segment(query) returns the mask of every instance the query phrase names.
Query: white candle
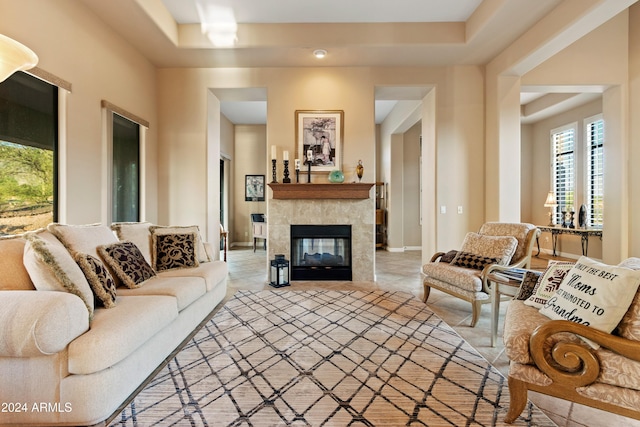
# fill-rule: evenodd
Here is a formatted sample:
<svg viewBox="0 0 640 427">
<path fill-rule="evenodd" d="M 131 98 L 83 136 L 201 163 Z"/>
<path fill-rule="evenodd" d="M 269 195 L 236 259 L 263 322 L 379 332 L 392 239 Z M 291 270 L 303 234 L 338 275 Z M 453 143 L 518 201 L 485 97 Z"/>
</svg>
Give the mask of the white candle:
<svg viewBox="0 0 640 427">
<path fill-rule="evenodd" d="M 288 161 L 289 159 L 289 152 L 287 151 L 283 151 L 283 159 L 284 161 Z"/>
<path fill-rule="evenodd" d="M 311 150 L 307 150 L 307 161 L 311 161 L 313 156 L 313 151 Z"/>
<path fill-rule="evenodd" d="M 296 170 L 300 170 L 300 159 L 295 159 L 295 168 Z"/>
<path fill-rule="evenodd" d="M 277 154 L 276 147 L 277 146 L 273 145 L 271 147 L 271 159 L 277 159 Z"/>
</svg>

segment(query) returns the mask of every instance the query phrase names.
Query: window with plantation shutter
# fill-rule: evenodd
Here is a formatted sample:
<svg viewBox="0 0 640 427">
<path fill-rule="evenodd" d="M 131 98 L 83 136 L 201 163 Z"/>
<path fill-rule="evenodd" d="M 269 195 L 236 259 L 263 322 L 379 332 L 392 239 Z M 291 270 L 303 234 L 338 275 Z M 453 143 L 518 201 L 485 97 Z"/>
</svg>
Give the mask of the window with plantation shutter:
<svg viewBox="0 0 640 427">
<path fill-rule="evenodd" d="M 573 209 L 575 198 L 575 146 L 576 124 L 565 127 L 551 130 L 552 156 L 552 184 L 555 192 L 558 205 L 556 209 L 555 218 L 555 224 L 563 224 L 562 212 Z"/>
<path fill-rule="evenodd" d="M 603 224 L 604 169 L 604 120 L 599 116 L 586 120 L 585 128 L 586 138 L 587 160 L 587 178 L 586 199 L 588 215 L 586 225 L 591 228 L 602 228 Z"/>
</svg>

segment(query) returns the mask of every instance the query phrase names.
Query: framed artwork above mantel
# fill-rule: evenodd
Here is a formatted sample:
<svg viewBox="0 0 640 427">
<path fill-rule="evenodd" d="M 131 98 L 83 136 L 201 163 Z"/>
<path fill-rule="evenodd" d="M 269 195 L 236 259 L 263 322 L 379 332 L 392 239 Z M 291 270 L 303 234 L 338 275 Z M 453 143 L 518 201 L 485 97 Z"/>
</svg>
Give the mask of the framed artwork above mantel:
<svg viewBox="0 0 640 427">
<path fill-rule="evenodd" d="M 336 169 L 340 170 L 342 166 L 343 134 L 343 124 L 344 112 L 340 110 L 295 110 L 296 159 L 300 159 L 302 171 L 307 169 L 307 161 L 311 158 L 311 172 L 328 172 Z"/>
</svg>

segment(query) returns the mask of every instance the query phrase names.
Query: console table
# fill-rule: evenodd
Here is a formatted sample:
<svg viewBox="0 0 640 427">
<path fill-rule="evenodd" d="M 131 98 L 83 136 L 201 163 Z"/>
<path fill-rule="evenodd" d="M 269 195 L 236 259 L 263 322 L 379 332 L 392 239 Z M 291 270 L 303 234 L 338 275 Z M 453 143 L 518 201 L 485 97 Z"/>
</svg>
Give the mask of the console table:
<svg viewBox="0 0 640 427">
<path fill-rule="evenodd" d="M 581 237 L 582 255 L 587 256 L 589 236 L 598 236 L 602 241 L 602 229 L 571 228 L 558 226 L 536 226 L 543 232 L 550 232 L 552 236 L 553 257 L 557 256 L 556 252 L 558 236 L 564 234 L 578 235 Z M 538 250 L 537 257 L 540 253 L 540 247 L 538 237 L 536 239 Z"/>
</svg>

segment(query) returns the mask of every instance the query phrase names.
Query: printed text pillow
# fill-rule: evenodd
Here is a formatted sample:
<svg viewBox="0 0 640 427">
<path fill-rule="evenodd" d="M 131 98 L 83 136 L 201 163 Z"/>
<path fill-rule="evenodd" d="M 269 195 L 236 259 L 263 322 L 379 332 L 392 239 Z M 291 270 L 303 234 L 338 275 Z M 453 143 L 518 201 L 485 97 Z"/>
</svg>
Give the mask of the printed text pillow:
<svg viewBox="0 0 640 427">
<path fill-rule="evenodd" d="M 575 264 L 574 262 L 549 261 L 547 268 L 543 274 L 539 277 L 530 297 L 525 300 L 524 304 L 530 306 L 538 308 L 543 307 L 551 296 L 555 293 L 563 279 Z"/>
<path fill-rule="evenodd" d="M 582 256 L 568 273 L 557 290 L 539 312 L 552 319 L 563 319 L 586 325 L 607 333 L 611 333 L 626 313 L 635 295 L 640 284 L 640 270 L 633 270 L 621 267 L 607 265 Z M 585 340 L 594 348 L 599 348 L 597 344 Z"/>
</svg>

